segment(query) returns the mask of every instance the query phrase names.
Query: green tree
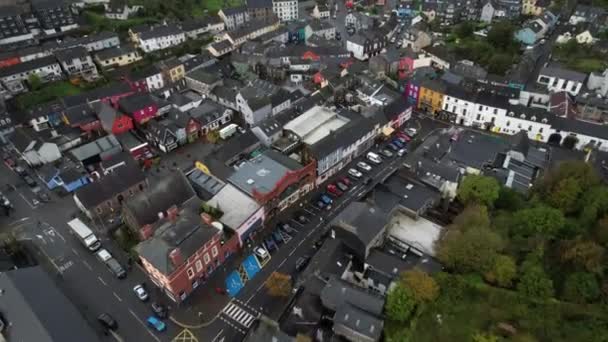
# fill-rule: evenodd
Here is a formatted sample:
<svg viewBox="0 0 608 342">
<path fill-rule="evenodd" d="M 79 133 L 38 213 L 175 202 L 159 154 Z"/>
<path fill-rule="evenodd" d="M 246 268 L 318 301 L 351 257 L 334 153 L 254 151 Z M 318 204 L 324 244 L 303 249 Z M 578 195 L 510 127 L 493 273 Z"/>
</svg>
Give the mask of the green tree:
<svg viewBox="0 0 608 342">
<path fill-rule="evenodd" d="M 526 237 L 537 236 L 545 238 L 552 238 L 565 224 L 565 218 L 561 211 L 547 206 L 542 205 L 533 208 L 520 210 L 515 213 L 513 229 L 513 233 L 519 236 Z"/>
<path fill-rule="evenodd" d="M 488 212 L 487 207 L 480 205 L 469 205 L 454 219 L 453 226 L 458 228 L 461 227 L 466 229 L 468 227 L 480 227 L 485 228 L 490 227 L 490 220 Z"/>
<path fill-rule="evenodd" d="M 534 260 L 526 260 L 521 268 L 521 274 L 517 288 L 518 292 L 531 298 L 548 298 L 553 297 L 554 293 L 553 281 L 549 277 L 544 270 L 542 266 L 538 261 L 533 259 Z"/>
<path fill-rule="evenodd" d="M 458 190 L 458 196 L 464 203 L 468 204 L 472 203 L 485 205 L 491 208 L 499 195 L 500 187 L 495 178 L 478 175 L 468 175 L 463 180 Z"/>
<path fill-rule="evenodd" d="M 30 87 L 30 89 L 35 91 L 36 90 L 40 89 L 42 85 L 42 81 L 40 77 L 36 74 L 30 74 L 28 77 L 28 83 Z"/>
<path fill-rule="evenodd" d="M 562 180 L 570 178 L 575 179 L 578 183 L 583 193 L 595 186 L 600 185 L 600 180 L 596 172 L 592 166 L 582 161 L 573 161 L 561 162 L 558 167 L 551 168 L 545 175 L 535 188 L 535 190 L 544 196 L 548 196 L 551 192 Z"/>
<path fill-rule="evenodd" d="M 208 142 L 214 144 L 218 142 L 220 138 L 219 136 L 219 132 L 216 130 L 211 130 L 213 131 L 209 131 L 206 136 Z"/>
<path fill-rule="evenodd" d="M 590 303 L 596 301 L 599 297 L 601 293 L 595 274 L 583 272 L 577 272 L 568 276 L 565 281 L 562 293 L 562 298 L 570 302 L 583 303 Z"/>
<path fill-rule="evenodd" d="M 576 212 L 579 198 L 582 193 L 582 189 L 578 181 L 574 178 L 565 178 L 558 182 L 551 191 L 547 199 L 548 203 L 554 207 L 559 209 L 566 214 Z"/>
<path fill-rule="evenodd" d="M 468 38 L 472 36 L 475 28 L 473 23 L 471 22 L 466 21 L 457 25 L 454 29 L 454 33 L 458 38 L 463 39 Z"/>
<path fill-rule="evenodd" d="M 511 68 L 513 63 L 513 59 L 511 55 L 506 53 L 494 53 L 490 58 L 488 62 L 488 72 L 495 74 L 502 75 Z"/>
<path fill-rule="evenodd" d="M 522 195 L 516 191 L 510 188 L 505 187 L 501 187 L 498 197 L 494 204 L 497 209 L 501 209 L 511 211 L 515 211 L 521 209 L 525 206 L 525 201 Z"/>
<path fill-rule="evenodd" d="M 387 316 L 391 320 L 399 322 L 404 322 L 408 320 L 414 310 L 416 303 L 415 299 L 410 289 L 409 289 L 399 282 L 388 294 L 387 296 L 385 308 Z"/>
<path fill-rule="evenodd" d="M 445 237 L 439 243 L 437 253 L 438 258 L 449 268 L 461 273 L 474 272 L 486 272 L 490 270 L 498 253 L 503 247 L 503 242 L 499 235 L 486 228 L 470 227 L 467 229 L 456 229 L 449 231 Z"/>
<path fill-rule="evenodd" d="M 594 236 L 598 242 L 604 246 L 608 246 L 608 215 L 604 215 L 598 222 L 594 231 Z"/>
<path fill-rule="evenodd" d="M 494 263 L 491 270 L 487 272 L 485 276 L 487 280 L 498 285 L 502 287 L 509 287 L 513 285 L 513 281 L 517 274 L 517 267 L 515 261 L 509 256 L 504 255 L 500 255 L 495 258 Z"/>
<path fill-rule="evenodd" d="M 602 273 L 603 269 L 603 262 L 605 251 L 605 249 L 594 241 L 587 241 L 578 239 L 576 240 L 570 241 L 563 243 L 565 245 L 560 254 L 560 258 L 562 262 L 572 264 L 574 267 L 598 274 Z"/>
<path fill-rule="evenodd" d="M 506 21 L 501 21 L 499 22 L 493 23 L 491 28 L 488 32 L 487 36 L 487 40 L 490 44 L 496 48 L 503 49 L 507 49 L 513 44 L 514 38 L 514 28 L 512 24 Z"/>
<path fill-rule="evenodd" d="M 401 274 L 401 280 L 405 287 L 409 289 L 414 299 L 417 303 L 430 302 L 434 301 L 439 296 L 439 287 L 436 281 L 428 274 L 418 268 L 411 269 L 413 270 L 406 271 Z"/>
<path fill-rule="evenodd" d="M 480 332 L 476 333 L 472 336 L 472 341 L 475 342 L 499 342 L 498 337 L 490 333 L 478 333 Z"/>
</svg>

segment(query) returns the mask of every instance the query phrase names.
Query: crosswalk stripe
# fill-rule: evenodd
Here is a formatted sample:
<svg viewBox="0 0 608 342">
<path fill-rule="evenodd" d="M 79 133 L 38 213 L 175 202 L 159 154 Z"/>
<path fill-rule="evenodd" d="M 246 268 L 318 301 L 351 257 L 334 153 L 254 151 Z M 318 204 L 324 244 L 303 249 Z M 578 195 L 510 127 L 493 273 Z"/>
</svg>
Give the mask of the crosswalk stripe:
<svg viewBox="0 0 608 342">
<path fill-rule="evenodd" d="M 239 312 L 238 315 L 236 315 L 232 318 L 236 321 L 240 323 L 241 319 L 242 318 L 246 316 L 247 314 L 248 313 L 243 310 Z"/>
<path fill-rule="evenodd" d="M 231 304 L 232 305 L 229 309 L 225 311 L 226 315 L 231 316 L 240 309 L 239 308 L 239 307 L 235 305 Z"/>
<path fill-rule="evenodd" d="M 246 321 L 244 322 L 244 326 L 249 327 L 250 327 L 251 324 L 254 319 L 254 318 L 255 317 L 250 315 Z"/>
</svg>

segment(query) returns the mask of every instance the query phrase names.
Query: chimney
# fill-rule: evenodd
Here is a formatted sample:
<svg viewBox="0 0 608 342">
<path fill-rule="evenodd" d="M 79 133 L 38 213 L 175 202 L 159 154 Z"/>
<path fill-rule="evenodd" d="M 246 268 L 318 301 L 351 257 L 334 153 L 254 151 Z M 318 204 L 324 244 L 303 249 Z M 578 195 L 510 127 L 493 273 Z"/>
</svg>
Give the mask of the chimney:
<svg viewBox="0 0 608 342">
<path fill-rule="evenodd" d="M 178 216 L 179 212 L 177 205 L 172 205 L 167 211 L 167 218 L 172 221 L 175 221 Z"/>
<path fill-rule="evenodd" d="M 184 260 L 180 250 L 178 246 L 169 253 L 169 257 L 174 267 L 178 267 L 184 263 Z"/>
<path fill-rule="evenodd" d="M 210 224 L 214 221 L 213 219 L 210 215 L 206 213 L 202 213 L 201 216 L 202 219 L 204 223 L 208 224 L 206 225 L 212 225 Z"/>
<path fill-rule="evenodd" d="M 153 233 L 153 229 L 151 225 L 149 224 L 147 224 L 142 227 L 141 228 L 139 232 L 142 241 L 146 240 L 151 237 Z"/>
</svg>

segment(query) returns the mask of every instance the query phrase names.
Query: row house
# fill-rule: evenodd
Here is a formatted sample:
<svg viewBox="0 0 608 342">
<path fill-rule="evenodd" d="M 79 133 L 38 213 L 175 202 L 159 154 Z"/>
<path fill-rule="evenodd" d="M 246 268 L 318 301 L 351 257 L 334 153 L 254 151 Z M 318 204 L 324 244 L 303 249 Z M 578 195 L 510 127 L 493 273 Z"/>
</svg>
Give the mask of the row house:
<svg viewBox="0 0 608 342">
<path fill-rule="evenodd" d="M 97 116 L 97 115 L 92 103 L 84 103 L 79 105 L 73 106 L 66 109 L 63 114 L 63 121 L 67 126 L 80 129 L 83 132 L 92 135 L 101 130 L 101 123 Z"/>
<path fill-rule="evenodd" d="M 41 28 L 45 33 L 49 35 L 74 29 L 78 27 L 71 9 L 71 3 L 66 0 L 54 0 L 52 1 L 32 1 L 31 6 L 32 13 L 37 18 Z"/>
<path fill-rule="evenodd" d="M 146 93 L 139 93 L 119 99 L 119 109 L 132 118 L 136 124 L 140 125 L 149 121 L 157 115 L 159 108 L 158 104 L 150 94 Z"/>
<path fill-rule="evenodd" d="M 33 35 L 28 28 L 20 10 L 17 6 L 3 6 L 0 15 L 0 21 L 3 25 L 0 25 L 0 45 L 10 44 L 28 40 L 33 40 Z"/>
<path fill-rule="evenodd" d="M 187 74 L 185 78 L 187 87 L 191 89 L 204 96 L 208 96 L 214 88 L 224 83 L 219 75 L 209 72 L 203 69 L 197 69 Z"/>
<path fill-rule="evenodd" d="M 227 8 L 223 8 L 219 10 L 218 15 L 222 20 L 225 24 L 226 30 L 233 30 L 243 25 L 250 20 L 250 17 L 246 6 L 241 6 L 239 7 Z"/>
<path fill-rule="evenodd" d="M 185 77 L 185 68 L 183 62 L 174 57 L 169 59 L 156 63 L 157 66 L 161 71 L 163 78 L 165 84 L 169 84 L 177 82 Z"/>
<path fill-rule="evenodd" d="M 233 31 L 230 31 L 224 34 L 223 38 L 229 41 L 232 45 L 237 46 L 242 44 L 248 40 L 251 40 L 278 29 L 279 25 L 279 22 L 276 17 L 265 20 L 252 20 L 238 28 Z"/>
<path fill-rule="evenodd" d="M 104 4 L 104 16 L 109 19 L 114 20 L 127 20 L 132 15 L 136 13 L 143 8 L 143 6 L 137 5 L 130 6 L 124 2 L 120 1 L 110 1 Z"/>
<path fill-rule="evenodd" d="M 117 109 L 119 100 L 124 97 L 132 95 L 134 92 L 127 83 L 114 83 L 79 94 L 65 97 L 62 100 L 64 107 L 69 108 L 79 105 L 98 102 L 103 102 L 109 104 Z"/>
<path fill-rule="evenodd" d="M 80 78 L 91 81 L 97 79 L 99 76 L 96 66 L 88 52 L 84 47 L 77 47 L 58 51 L 55 52 L 55 56 L 61 65 L 65 73 L 71 78 Z"/>
<path fill-rule="evenodd" d="M 537 81 L 538 84 L 545 86 L 548 91 L 553 92 L 565 91 L 574 96 L 578 95 L 587 77 L 585 74 L 571 70 L 565 69 L 556 65 L 549 64 L 541 69 L 538 76 Z"/>
<path fill-rule="evenodd" d="M 113 134 L 117 136 L 126 133 L 134 128 L 133 121 L 131 117 L 120 112 L 108 104 L 102 102 L 98 102 L 93 105 L 93 107 L 101 125 L 101 127 L 105 132 L 109 134 Z"/>
<path fill-rule="evenodd" d="M 577 25 L 580 23 L 596 23 L 601 22 L 606 15 L 606 9 L 601 7 L 593 6 L 578 4 L 570 17 L 568 21 L 570 25 Z"/>
<path fill-rule="evenodd" d="M 109 68 L 120 67 L 124 66 L 140 61 L 142 57 L 137 49 L 129 46 L 125 46 L 121 47 L 115 47 L 103 50 L 96 53 L 94 58 L 96 63 L 103 68 Z"/>
<path fill-rule="evenodd" d="M 181 24 L 181 28 L 184 32 L 187 38 L 195 40 L 199 38 L 205 34 L 217 34 L 225 29 L 225 25 L 223 21 L 217 16 L 207 16 L 203 18 L 192 19 L 185 21 Z"/>
<path fill-rule="evenodd" d="M 123 80 L 130 86 L 133 91 L 138 92 L 148 92 L 156 90 L 163 88 L 165 84 L 162 72 L 156 65 L 151 65 L 144 68 L 128 74 L 123 76 Z"/>
<path fill-rule="evenodd" d="M 186 41 L 185 32 L 175 25 L 171 24 L 170 25 L 150 26 L 143 28 L 134 28 L 129 30 L 130 39 L 133 42 L 146 53 L 148 53 L 173 47 L 181 44 Z"/>
<path fill-rule="evenodd" d="M 232 121 L 234 114 L 233 110 L 222 106 L 210 100 L 206 99 L 197 107 L 190 110 L 188 114 L 196 123 L 199 127 L 200 136 L 204 136 L 210 132 L 218 130 Z"/>
<path fill-rule="evenodd" d="M 38 76 L 43 83 L 59 80 L 64 77 L 61 68 L 61 67 L 54 56 L 49 56 L 30 61 L 13 65 L 5 68 L 0 69 L 0 81 L 7 89 L 10 93 L 19 93 L 25 90 L 24 81 L 25 83 L 32 74 Z"/>
<path fill-rule="evenodd" d="M 328 40 L 332 40 L 335 39 L 336 32 L 336 28 L 328 21 L 319 20 L 311 21 L 309 25 L 313 35 L 316 35 L 324 38 Z"/>
<path fill-rule="evenodd" d="M 273 11 L 278 17 L 281 22 L 287 22 L 299 19 L 298 8 L 298 0 L 273 0 L 272 3 L 273 7 Z"/>
<path fill-rule="evenodd" d="M 367 31 L 363 31 L 355 34 L 347 39 L 346 49 L 351 52 L 353 57 L 360 60 L 365 60 L 382 52 L 382 51 L 387 45 L 387 41 L 386 37 Z"/>
<path fill-rule="evenodd" d="M 185 129 L 181 128 L 171 120 L 165 119 L 161 120 L 150 120 L 144 131 L 146 139 L 164 153 L 168 153 L 176 149 L 180 144 L 180 140 L 183 144 L 187 138 L 186 137 Z"/>
<path fill-rule="evenodd" d="M 229 53 L 233 51 L 236 47 L 227 39 L 208 45 L 207 50 L 209 53 L 215 57 L 220 57 Z"/>
<path fill-rule="evenodd" d="M 65 49 L 83 46 L 89 52 L 94 52 L 116 47 L 120 47 L 120 41 L 118 35 L 113 32 L 103 31 L 101 32 L 81 37 L 70 39 L 66 39 L 61 42 L 58 47 L 60 49 Z"/>
<path fill-rule="evenodd" d="M 271 17 L 274 15 L 273 10 L 273 5 L 272 0 L 247 0 L 247 8 L 250 19 L 266 19 Z"/>
<path fill-rule="evenodd" d="M 419 89 L 417 107 L 421 110 L 427 113 L 435 115 L 443 110 L 443 101 L 444 95 L 446 91 L 446 86 L 444 83 L 437 80 L 433 80 L 425 79 L 420 83 Z"/>
<path fill-rule="evenodd" d="M 523 0 L 522 7 L 522 14 L 526 16 L 538 16 L 542 14 L 551 4 L 551 0 Z"/>
</svg>

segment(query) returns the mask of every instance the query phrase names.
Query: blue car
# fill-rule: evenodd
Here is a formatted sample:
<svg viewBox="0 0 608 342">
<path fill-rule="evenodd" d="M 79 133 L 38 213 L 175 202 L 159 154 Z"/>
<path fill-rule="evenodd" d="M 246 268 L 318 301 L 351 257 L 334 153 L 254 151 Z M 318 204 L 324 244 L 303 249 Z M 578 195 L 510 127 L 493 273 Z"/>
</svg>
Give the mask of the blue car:
<svg viewBox="0 0 608 342">
<path fill-rule="evenodd" d="M 284 242 L 282 237 L 280 233 L 278 231 L 274 231 L 272 235 L 277 244 L 280 244 Z"/>
<path fill-rule="evenodd" d="M 328 195 L 324 194 L 323 193 L 320 197 L 320 198 L 325 204 L 329 205 L 333 203 L 333 201 Z"/>
<path fill-rule="evenodd" d="M 397 139 L 395 139 L 391 142 L 397 146 L 397 147 L 402 148 L 404 147 L 404 144 L 400 141 Z"/>
<path fill-rule="evenodd" d="M 161 320 L 154 316 L 150 316 L 147 320 L 148 325 L 156 330 L 156 331 L 161 332 L 165 330 L 166 330 L 166 326 L 164 322 L 161 321 Z"/>
<path fill-rule="evenodd" d="M 400 149 L 398 146 L 392 143 L 390 143 L 386 146 L 392 150 L 396 152 Z"/>
<path fill-rule="evenodd" d="M 265 245 L 268 250 L 269 251 L 274 250 L 278 248 L 275 242 L 272 237 L 265 239 L 264 242 Z"/>
</svg>

